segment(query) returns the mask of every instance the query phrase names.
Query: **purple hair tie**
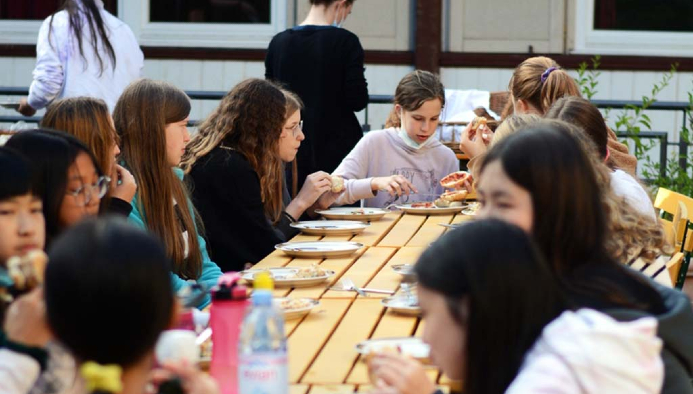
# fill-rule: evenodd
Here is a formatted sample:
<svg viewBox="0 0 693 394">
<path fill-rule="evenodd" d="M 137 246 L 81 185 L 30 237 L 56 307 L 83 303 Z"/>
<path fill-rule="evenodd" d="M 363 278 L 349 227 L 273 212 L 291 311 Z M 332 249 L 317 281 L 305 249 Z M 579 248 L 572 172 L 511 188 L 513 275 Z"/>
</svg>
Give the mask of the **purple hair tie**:
<svg viewBox="0 0 693 394">
<path fill-rule="evenodd" d="M 545 83 L 546 79 L 548 78 L 549 74 L 557 69 L 556 67 L 551 67 L 547 69 L 546 70 L 541 76 L 541 82 L 542 84 Z"/>
</svg>

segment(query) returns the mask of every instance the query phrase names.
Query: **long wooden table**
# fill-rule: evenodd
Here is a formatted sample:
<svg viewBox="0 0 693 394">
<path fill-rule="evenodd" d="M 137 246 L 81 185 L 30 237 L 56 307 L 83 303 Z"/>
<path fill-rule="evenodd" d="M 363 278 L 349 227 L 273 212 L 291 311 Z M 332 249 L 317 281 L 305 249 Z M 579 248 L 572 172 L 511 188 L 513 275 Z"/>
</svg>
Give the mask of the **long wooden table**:
<svg viewBox="0 0 693 394">
<path fill-rule="evenodd" d="M 371 294 L 367 297 L 358 296 L 355 292 L 329 290 L 329 287 L 343 278 L 350 278 L 357 286 L 397 291 L 401 278 L 390 266 L 398 264 L 413 264 L 428 245 L 448 230 L 439 223 L 451 224 L 469 220 L 469 215 L 413 215 L 394 212 L 373 223 L 363 233 L 356 236 L 316 236 L 298 235 L 291 241 L 353 241 L 365 244 L 363 248 L 350 257 L 321 259 L 291 258 L 277 250 L 257 264 L 254 268 L 303 267 L 318 263 L 322 268 L 333 270 L 337 273 L 329 282 L 322 286 L 296 289 L 275 289 L 275 297 L 306 297 L 319 299 L 322 304 L 303 319 L 286 321 L 285 330 L 288 337 L 289 359 L 289 377 L 292 394 L 350 393 L 368 391 L 370 386 L 366 365 L 359 358 L 354 346 L 365 339 L 421 335 L 423 326 L 419 318 L 394 314 L 382 306 L 381 301 L 387 295 Z M 430 377 L 446 390 L 451 383 L 435 369 L 429 369 Z"/>
</svg>

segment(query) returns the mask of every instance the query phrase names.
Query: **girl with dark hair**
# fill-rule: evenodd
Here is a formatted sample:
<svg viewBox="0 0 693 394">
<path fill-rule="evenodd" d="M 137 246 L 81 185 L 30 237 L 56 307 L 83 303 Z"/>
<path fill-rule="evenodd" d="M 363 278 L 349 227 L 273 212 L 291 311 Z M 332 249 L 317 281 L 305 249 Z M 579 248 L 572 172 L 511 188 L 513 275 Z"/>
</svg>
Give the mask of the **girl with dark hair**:
<svg viewBox="0 0 693 394">
<path fill-rule="evenodd" d="M 665 344 L 662 353 L 666 368 L 663 393 L 693 393 L 691 382 L 693 360 L 693 342 L 684 333 L 693 328 L 693 315 L 688 298 L 682 293 L 660 286 L 615 260 L 610 243 L 613 236 L 607 223 L 610 214 L 603 201 L 604 191 L 597 177 L 597 172 L 591 162 L 590 153 L 575 136 L 574 128 L 562 122 L 553 121 L 539 123 L 505 139 L 489 151 L 482 165 L 477 190 L 481 206 L 477 217 L 495 217 L 517 225 L 533 237 L 571 303 L 577 307 L 587 307 L 602 311 L 620 320 L 628 321 L 640 316 L 653 316 L 659 320 L 658 334 Z"/>
<path fill-rule="evenodd" d="M 37 110 L 45 107 L 56 98 L 85 96 L 96 97 L 105 100 L 111 112 L 120 94 L 130 82 L 141 76 L 144 58 L 134 35 L 130 28 L 123 22 L 105 10 L 103 0 L 65 0 L 60 10 L 46 19 L 40 29 L 36 48 L 37 62 L 34 71 L 34 80 L 31 85 L 28 98 L 22 100 L 18 111 L 26 116 L 32 116 Z"/>
<path fill-rule="evenodd" d="M 113 124 L 113 120 L 104 101 L 88 97 L 76 97 L 57 100 L 49 106 L 41 121 L 41 126 L 65 132 L 74 136 L 87 145 L 97 158 L 99 167 L 109 174 L 111 181 L 107 195 L 102 200 L 101 212 L 108 211 L 128 216 L 132 209 L 131 203 L 136 191 L 136 184 L 131 174 L 116 162 L 120 150 L 118 146 L 118 137 Z"/>
<path fill-rule="evenodd" d="M 540 252 L 522 229 L 497 220 L 480 220 L 461 227 L 444 235 L 422 254 L 414 268 L 419 280 L 418 297 L 425 322 L 423 340 L 430 345 L 430 358 L 449 378 L 462 381 L 466 394 L 539 393 L 658 393 L 663 380 L 663 366 L 659 354 L 662 345 L 655 335 L 656 321 L 650 318 L 631 323 L 619 323 L 605 315 L 589 309 L 568 312 L 569 304 Z M 436 387 L 417 362 L 397 355 L 379 354 L 370 362 L 371 371 L 376 379 L 376 393 L 432 394 Z M 602 357 L 602 351 L 610 351 L 609 357 Z M 632 370 L 623 374 L 624 365 Z"/>
<path fill-rule="evenodd" d="M 305 141 L 297 155 L 298 189 L 308 176 L 318 171 L 332 172 L 362 137 L 363 131 L 355 113 L 364 109 L 368 103 L 367 83 L 364 74 L 364 52 L 358 37 L 347 29 L 341 28 L 354 6 L 354 0 L 310 0 L 311 7 L 305 20 L 299 25 L 275 35 L 269 44 L 265 61 L 265 79 L 279 82 L 297 94 L 305 104 L 303 111 Z"/>
<path fill-rule="evenodd" d="M 106 194 L 110 180 L 103 174 L 90 150 L 80 141 L 68 134 L 49 130 L 40 129 L 26 131 L 16 134 L 7 141 L 6 146 L 20 152 L 32 163 L 32 191 L 41 198 L 46 225 L 46 246 L 50 246 L 51 242 L 65 229 L 75 224 L 84 217 L 97 215 L 102 197 Z"/>
<path fill-rule="evenodd" d="M 346 192 L 337 200 L 336 205 L 351 204 L 363 199 L 365 206 L 382 208 L 391 204 L 396 200 L 402 203 L 408 202 L 409 196 L 399 196 L 422 192 L 417 201 L 432 201 L 444 191 L 439 180 L 449 174 L 459 170 L 459 163 L 453 151 L 442 144 L 434 135 L 437 128 L 441 111 L 445 104 L 444 88 L 438 76 L 426 71 L 415 70 L 402 78 L 396 89 L 393 108 L 386 123 L 386 129 L 368 132 L 333 173 L 345 179 Z"/>
<path fill-rule="evenodd" d="M 46 269 L 44 291 L 48 323 L 55 336 L 74 356 L 79 377 L 76 382 L 83 387 L 82 393 L 144 393 L 154 358 L 154 347 L 161 332 L 171 325 L 175 310 L 175 303 L 169 278 L 171 267 L 165 248 L 156 238 L 116 218 L 86 221 L 73 227 L 57 240 L 49 251 L 50 262 Z M 202 383 L 210 379 L 199 372 L 183 374 L 183 386 L 191 392 Z"/>
<path fill-rule="evenodd" d="M 316 208 L 329 206 L 336 197 L 331 191 L 331 176 L 323 171 L 309 175 L 297 196 L 291 201 L 284 179 L 284 165 L 293 161 L 305 137 L 301 128 L 301 101 L 292 93 L 281 89 L 268 80 L 248 79 L 235 86 L 222 100 L 219 106 L 200 126 L 198 133 L 189 143 L 181 164 L 190 181 L 194 201 L 204 222 L 212 257 L 224 271 L 244 269 L 246 263 L 256 263 L 274 250 L 274 245 L 286 241 L 298 233 L 290 224 Z"/>
<path fill-rule="evenodd" d="M 178 167 L 190 137 L 187 126 L 191 106 L 189 98 L 183 91 L 168 83 L 146 79 L 141 79 L 128 86 L 120 97 L 114 112 L 115 127 L 122 143 L 122 163 L 133 175 L 138 186 L 137 193 L 132 201 L 133 210 L 128 218 L 132 223 L 153 233 L 161 239 L 172 262 L 172 279 L 175 292 L 188 285 L 188 281 L 196 281 L 208 288 L 214 286 L 221 275 L 220 269 L 209 257 L 205 241 L 198 230 L 195 208 L 189 198 L 183 179 L 184 172 Z M 197 307 L 202 308 L 211 302 L 208 294 Z"/>
</svg>

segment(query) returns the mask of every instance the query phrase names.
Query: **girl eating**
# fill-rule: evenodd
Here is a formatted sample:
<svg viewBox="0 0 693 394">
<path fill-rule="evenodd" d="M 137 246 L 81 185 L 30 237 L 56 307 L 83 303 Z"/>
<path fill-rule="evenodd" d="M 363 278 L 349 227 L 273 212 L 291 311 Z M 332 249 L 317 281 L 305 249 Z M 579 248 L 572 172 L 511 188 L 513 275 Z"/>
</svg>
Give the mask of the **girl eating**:
<svg viewBox="0 0 693 394">
<path fill-rule="evenodd" d="M 337 200 L 336 205 L 352 204 L 364 198 L 363 206 L 384 208 L 394 202 L 403 203 L 409 202 L 409 193 L 422 193 L 414 199 L 421 201 L 433 201 L 444 191 L 439 182 L 444 176 L 459 170 L 459 163 L 453 151 L 445 146 L 434 136 L 445 101 L 444 88 L 438 77 L 427 71 L 417 70 L 406 75 L 398 84 L 394 99 L 394 107 L 386 124 L 387 129 L 368 132 L 333 173 L 344 178 L 346 190 Z"/>
<path fill-rule="evenodd" d="M 181 166 L 188 174 L 195 204 L 199 208 L 210 242 L 212 257 L 225 270 L 242 270 L 246 263 L 256 263 L 274 250 L 274 245 L 286 241 L 298 232 L 289 226 L 304 214 L 320 206 L 327 207 L 336 197 L 330 192 L 332 183 L 330 175 L 324 172 L 317 172 L 308 176 L 296 198 L 291 201 L 284 177 L 284 165 L 294 160 L 304 138 L 301 117 L 301 102 L 294 94 L 282 90 L 269 81 L 250 79 L 237 85 L 224 98 L 219 106 L 201 126 L 197 135 L 190 143 Z"/>
</svg>

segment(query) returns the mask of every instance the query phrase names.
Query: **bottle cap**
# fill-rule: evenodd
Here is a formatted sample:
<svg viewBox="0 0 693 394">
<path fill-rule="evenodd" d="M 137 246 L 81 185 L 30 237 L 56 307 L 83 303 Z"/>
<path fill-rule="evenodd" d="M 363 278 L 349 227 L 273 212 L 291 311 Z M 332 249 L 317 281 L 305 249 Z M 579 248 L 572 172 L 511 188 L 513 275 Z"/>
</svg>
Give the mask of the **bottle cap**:
<svg viewBox="0 0 693 394">
<path fill-rule="evenodd" d="M 266 290 L 271 292 L 274 288 L 274 284 L 272 276 L 268 271 L 262 271 L 255 274 L 253 280 L 254 291 L 261 290 Z"/>
</svg>

